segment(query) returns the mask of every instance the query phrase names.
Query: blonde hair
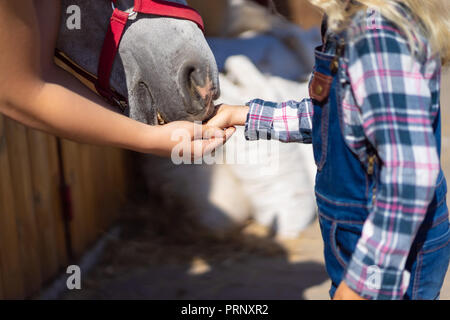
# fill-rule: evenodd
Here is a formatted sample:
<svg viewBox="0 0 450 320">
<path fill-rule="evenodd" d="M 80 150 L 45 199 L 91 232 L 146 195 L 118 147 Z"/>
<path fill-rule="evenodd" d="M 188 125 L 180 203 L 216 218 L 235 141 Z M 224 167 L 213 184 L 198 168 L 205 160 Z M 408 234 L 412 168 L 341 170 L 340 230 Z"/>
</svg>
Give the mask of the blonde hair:
<svg viewBox="0 0 450 320">
<path fill-rule="evenodd" d="M 450 62 L 450 0 L 360 0 L 356 1 L 342 0 L 308 0 L 314 5 L 322 9 L 328 17 L 329 28 L 334 31 L 341 31 L 349 24 L 352 17 L 357 11 L 367 8 L 376 8 L 386 18 L 397 25 L 406 36 L 412 50 L 419 49 L 417 42 L 413 39 L 420 39 L 419 32 L 423 31 L 423 35 L 429 39 L 431 46 L 435 52 L 440 54 L 443 64 Z M 421 21 L 424 31 L 417 27 L 417 23 L 405 16 L 401 14 L 397 7 L 399 3 L 406 5 L 417 18 Z"/>
</svg>

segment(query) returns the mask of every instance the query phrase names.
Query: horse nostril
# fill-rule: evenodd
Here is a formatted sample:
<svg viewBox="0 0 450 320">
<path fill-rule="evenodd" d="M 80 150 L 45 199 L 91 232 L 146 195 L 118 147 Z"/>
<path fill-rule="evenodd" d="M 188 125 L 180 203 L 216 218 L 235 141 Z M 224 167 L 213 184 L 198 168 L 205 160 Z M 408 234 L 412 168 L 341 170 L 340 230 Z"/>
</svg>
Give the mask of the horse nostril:
<svg viewBox="0 0 450 320">
<path fill-rule="evenodd" d="M 202 85 L 202 81 L 200 73 L 197 69 L 191 67 L 187 73 L 188 75 L 187 83 L 186 84 L 189 90 L 190 95 L 192 99 L 198 101 L 202 100 L 202 98 L 201 94 L 198 89 Z"/>
<path fill-rule="evenodd" d="M 201 84 L 202 80 L 203 81 L 202 77 L 201 72 L 198 68 L 190 67 L 188 71 L 189 81 L 195 84 Z"/>
<path fill-rule="evenodd" d="M 220 93 L 221 95 L 220 88 L 217 86 L 215 86 L 213 90 L 213 96 L 212 94 L 213 100 L 216 100 L 220 98 Z"/>
<path fill-rule="evenodd" d="M 184 76 L 182 79 L 182 86 L 184 87 L 187 94 L 187 99 L 189 102 L 186 108 L 189 113 L 196 114 L 200 113 L 209 108 L 218 94 L 217 86 L 213 82 L 210 72 L 205 68 L 190 66 L 185 68 L 184 72 Z"/>
</svg>

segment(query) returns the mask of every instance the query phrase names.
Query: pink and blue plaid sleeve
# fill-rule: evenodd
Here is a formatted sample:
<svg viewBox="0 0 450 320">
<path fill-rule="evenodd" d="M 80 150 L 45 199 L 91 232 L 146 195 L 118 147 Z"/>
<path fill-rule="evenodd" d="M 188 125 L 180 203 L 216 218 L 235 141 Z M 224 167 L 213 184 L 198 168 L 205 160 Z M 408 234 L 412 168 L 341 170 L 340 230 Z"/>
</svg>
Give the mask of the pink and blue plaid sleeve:
<svg viewBox="0 0 450 320">
<path fill-rule="evenodd" d="M 272 139 L 284 142 L 292 142 L 311 143 L 312 139 L 312 125 L 313 107 L 310 99 L 305 99 L 299 102 L 293 101 L 289 101 L 281 103 L 270 102 L 259 99 L 255 99 L 247 103 L 249 110 L 245 127 L 245 136 L 247 140 L 256 140 L 261 139 L 270 140 Z"/>
<path fill-rule="evenodd" d="M 373 20 L 368 23 L 360 34 L 353 37 L 347 48 L 348 72 L 354 97 L 361 110 L 364 133 L 377 152 L 381 162 L 379 182 L 373 207 L 363 227 L 363 231 L 346 271 L 344 282 L 363 297 L 370 299 L 402 299 L 409 285 L 409 274 L 405 267 L 412 243 L 423 220 L 433 196 L 440 165 L 433 127 L 432 93 L 429 85 L 430 73 L 439 72 L 440 66 L 429 67 L 425 58 L 413 57 L 405 39 L 393 25 L 387 25 L 379 21 L 380 15 L 372 15 Z"/>
</svg>

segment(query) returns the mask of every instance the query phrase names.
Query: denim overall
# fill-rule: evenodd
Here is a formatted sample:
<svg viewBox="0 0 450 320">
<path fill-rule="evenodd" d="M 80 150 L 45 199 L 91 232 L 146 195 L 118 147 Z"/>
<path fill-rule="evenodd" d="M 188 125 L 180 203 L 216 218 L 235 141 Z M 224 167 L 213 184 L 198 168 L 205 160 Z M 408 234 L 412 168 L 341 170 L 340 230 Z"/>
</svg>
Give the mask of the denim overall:
<svg viewBox="0 0 450 320">
<path fill-rule="evenodd" d="M 319 219 L 324 245 L 326 269 L 332 281 L 330 296 L 332 297 L 343 278 L 347 267 L 362 232 L 363 225 L 372 208 L 379 179 L 379 166 L 377 161 L 363 165 L 347 145 L 343 137 L 340 89 L 339 82 L 344 73 L 340 65 L 340 55 L 325 53 L 320 48 L 315 51 L 316 62 L 314 71 L 333 78 L 328 97 L 321 103 L 314 99 L 313 134 L 313 142 L 314 156 L 317 166 L 316 184 L 315 188 L 319 213 Z M 450 255 L 450 239 L 448 213 L 446 202 L 447 184 L 441 169 L 437 182 L 437 186 L 434 197 L 428 209 L 426 217 L 411 248 L 406 267 L 411 275 L 409 287 L 404 297 L 406 299 L 438 299 L 447 269 Z M 441 132 L 440 115 L 434 124 L 434 130 L 440 156 Z M 336 44 L 332 50 L 326 50 L 336 53 Z"/>
</svg>

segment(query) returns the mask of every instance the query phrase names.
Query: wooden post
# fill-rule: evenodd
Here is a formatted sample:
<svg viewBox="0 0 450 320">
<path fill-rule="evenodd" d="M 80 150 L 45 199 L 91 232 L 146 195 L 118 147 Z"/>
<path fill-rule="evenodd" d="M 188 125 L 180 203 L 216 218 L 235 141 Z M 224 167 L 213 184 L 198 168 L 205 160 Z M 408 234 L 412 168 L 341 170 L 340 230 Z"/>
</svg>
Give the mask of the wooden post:
<svg viewBox="0 0 450 320">
<path fill-rule="evenodd" d="M 52 136 L 48 136 L 48 152 L 50 156 L 49 159 L 49 167 L 50 171 L 49 174 L 51 181 L 51 193 L 55 196 L 51 199 L 52 203 L 52 208 L 54 208 L 53 214 L 53 218 L 55 226 L 55 237 L 59 268 L 67 266 L 70 247 L 70 243 L 65 240 L 71 236 L 66 234 L 65 225 L 65 219 L 61 200 L 61 177 L 62 173 L 59 166 L 59 157 L 57 144 L 59 139 Z"/>
<path fill-rule="evenodd" d="M 42 282 L 40 259 L 39 240 L 37 222 L 34 209 L 30 162 L 26 129 L 23 125 L 8 119 L 5 123 L 7 147 L 12 178 L 12 188 L 14 195 L 16 217 L 18 224 L 18 230 L 21 258 L 21 262 L 23 267 L 26 292 L 27 296 L 31 295 L 38 291 Z"/>
<path fill-rule="evenodd" d="M 0 300 L 3 300 L 4 299 L 3 288 L 3 281 L 1 276 L 2 274 L 2 262 L 1 260 L 2 258 L 0 254 Z"/>
<path fill-rule="evenodd" d="M 98 148 L 92 147 L 90 150 L 90 169 L 92 170 L 91 177 L 91 182 L 94 187 L 95 193 L 95 201 L 93 201 L 93 206 L 96 213 L 95 226 L 97 235 L 104 233 L 110 225 L 105 219 L 114 203 L 110 192 L 115 186 L 111 184 L 110 178 L 107 173 L 108 162 L 110 161 L 110 148 Z"/>
<path fill-rule="evenodd" d="M 63 172 L 67 184 L 70 189 L 70 193 L 73 217 L 72 215 L 70 222 L 70 233 L 73 252 L 76 257 L 80 257 L 86 248 L 85 235 L 87 230 L 86 221 L 84 218 L 86 207 L 83 197 L 80 156 L 80 146 L 76 143 L 66 140 L 62 140 L 62 153 L 64 168 L 64 172 Z"/>
<path fill-rule="evenodd" d="M 96 188 L 95 181 L 99 176 L 99 172 L 96 172 L 95 167 L 95 161 L 99 161 L 102 160 L 95 157 L 95 147 L 84 145 L 80 145 L 80 173 L 82 190 L 81 195 L 85 204 L 85 210 L 84 214 L 85 224 L 85 244 L 89 245 L 97 238 L 98 234 L 97 222 L 100 218 L 102 208 L 97 208 L 97 203 L 99 196 L 99 190 Z M 108 205 L 106 202 L 101 205 L 104 207 Z"/>
<path fill-rule="evenodd" d="M 21 262 L 19 240 L 18 230 L 16 222 L 16 214 L 14 196 L 12 188 L 12 182 L 10 164 L 7 145 L 5 123 L 5 118 L 0 115 L 0 265 L 0 275 L 2 282 L 3 290 L 3 298 L 16 299 L 23 298 L 25 294 L 24 281 Z"/>
<path fill-rule="evenodd" d="M 39 251 L 43 281 L 46 281 L 56 274 L 60 267 L 58 241 L 64 241 L 64 237 L 60 237 L 61 233 L 64 232 L 62 222 L 61 224 L 62 216 L 59 189 L 54 187 L 58 182 L 52 173 L 54 169 L 50 166 L 57 164 L 57 155 L 56 150 L 52 150 L 49 145 L 52 138 L 45 134 L 34 130 L 28 130 L 28 143 L 30 156 L 32 185 L 33 189 L 34 209 L 38 231 L 39 242 L 40 246 Z"/>
</svg>

